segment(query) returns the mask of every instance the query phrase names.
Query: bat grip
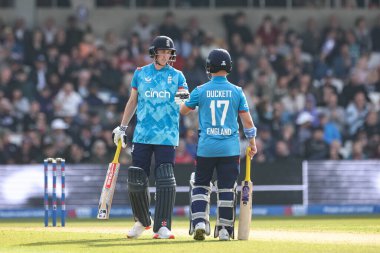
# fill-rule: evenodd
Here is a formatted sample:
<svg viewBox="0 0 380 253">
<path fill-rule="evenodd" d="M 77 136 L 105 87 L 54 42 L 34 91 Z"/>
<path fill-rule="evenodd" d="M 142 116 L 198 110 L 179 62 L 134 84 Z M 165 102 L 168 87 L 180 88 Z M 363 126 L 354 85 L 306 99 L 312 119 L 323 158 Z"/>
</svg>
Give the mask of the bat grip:
<svg viewBox="0 0 380 253">
<path fill-rule="evenodd" d="M 246 166 L 245 181 L 251 181 L 251 175 L 250 177 L 251 167 L 251 160 L 249 154 L 249 153 L 251 150 L 251 148 L 249 147 L 247 147 L 246 152 Z"/>
<path fill-rule="evenodd" d="M 111 162 L 114 163 L 118 163 L 119 158 L 121 150 L 122 144 L 120 139 L 119 139 L 116 151 L 114 157 L 113 161 Z"/>
</svg>

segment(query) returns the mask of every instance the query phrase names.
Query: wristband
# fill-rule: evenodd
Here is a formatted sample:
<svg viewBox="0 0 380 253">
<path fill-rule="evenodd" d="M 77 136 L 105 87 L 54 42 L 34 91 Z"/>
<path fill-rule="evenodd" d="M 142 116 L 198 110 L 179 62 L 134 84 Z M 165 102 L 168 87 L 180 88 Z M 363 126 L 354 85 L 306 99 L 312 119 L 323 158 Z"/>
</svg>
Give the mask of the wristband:
<svg viewBox="0 0 380 253">
<path fill-rule="evenodd" d="M 257 129 L 256 127 L 251 127 L 253 128 L 245 129 L 244 128 L 244 133 L 247 139 L 250 139 L 256 137 Z"/>
<path fill-rule="evenodd" d="M 121 125 L 119 126 L 120 130 L 125 132 L 127 130 L 128 126 L 125 126 Z"/>
</svg>

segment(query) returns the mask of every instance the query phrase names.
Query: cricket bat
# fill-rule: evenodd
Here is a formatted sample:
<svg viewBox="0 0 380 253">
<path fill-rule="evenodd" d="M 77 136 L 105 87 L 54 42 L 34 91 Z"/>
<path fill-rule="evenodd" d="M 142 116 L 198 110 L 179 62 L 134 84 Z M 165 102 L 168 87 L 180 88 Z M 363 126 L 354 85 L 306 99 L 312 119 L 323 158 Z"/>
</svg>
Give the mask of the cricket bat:
<svg viewBox="0 0 380 253">
<path fill-rule="evenodd" d="M 120 166 L 120 163 L 118 162 L 120 153 L 121 151 L 121 140 L 119 140 L 113 161 L 109 164 L 107 172 L 100 199 L 98 208 L 98 212 L 97 219 L 101 219 L 104 220 L 109 219 L 110 212 L 114 193 L 118 175 Z"/>
<path fill-rule="evenodd" d="M 252 192 L 253 186 L 250 175 L 251 169 L 251 160 L 249 155 L 250 147 L 247 147 L 246 152 L 246 169 L 245 178 L 242 182 L 241 188 L 240 209 L 239 221 L 238 234 L 238 240 L 249 240 L 250 227 L 252 216 Z"/>
</svg>

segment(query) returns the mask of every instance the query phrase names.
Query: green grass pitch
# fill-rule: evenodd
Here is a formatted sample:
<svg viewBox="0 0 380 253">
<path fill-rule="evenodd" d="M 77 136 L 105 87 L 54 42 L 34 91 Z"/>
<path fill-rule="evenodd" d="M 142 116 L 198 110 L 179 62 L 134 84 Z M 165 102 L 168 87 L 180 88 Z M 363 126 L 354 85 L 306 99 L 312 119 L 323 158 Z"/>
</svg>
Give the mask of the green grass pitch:
<svg viewBox="0 0 380 253">
<path fill-rule="evenodd" d="M 27 220 L 22 219 L 16 220 L 0 220 L 0 252 L 34 252 L 38 253 L 51 252 L 117 252 L 162 253 L 185 252 L 203 253 L 222 252 L 235 253 L 250 252 L 279 252 L 283 253 L 292 252 L 316 252 L 320 253 L 337 252 L 349 253 L 354 252 L 380 252 L 380 216 L 357 216 L 353 217 L 341 216 L 330 216 L 326 217 L 254 217 L 251 226 L 250 240 L 246 241 L 235 240 L 226 242 L 221 242 L 211 236 L 207 237 L 205 241 L 195 241 L 188 234 L 188 221 L 183 218 L 173 220 L 173 231 L 177 238 L 173 240 L 152 240 L 152 231 L 146 231 L 142 237 L 134 240 L 126 239 L 126 233 L 133 223 L 131 219 L 112 219 L 107 221 L 89 220 L 67 220 L 67 227 L 43 227 L 43 219 Z M 216 223 L 213 219 L 212 225 Z"/>
</svg>

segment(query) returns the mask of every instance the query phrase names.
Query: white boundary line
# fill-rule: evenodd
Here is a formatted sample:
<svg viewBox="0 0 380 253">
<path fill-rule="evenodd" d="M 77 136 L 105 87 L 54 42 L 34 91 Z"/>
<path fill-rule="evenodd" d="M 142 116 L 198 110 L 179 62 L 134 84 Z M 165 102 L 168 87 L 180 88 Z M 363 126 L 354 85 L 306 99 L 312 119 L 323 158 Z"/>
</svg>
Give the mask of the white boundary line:
<svg viewBox="0 0 380 253">
<path fill-rule="evenodd" d="M 254 184 L 253 189 L 253 191 L 304 191 L 305 189 L 304 185 L 265 185 L 255 186 Z M 189 186 L 177 186 L 176 188 L 176 192 L 179 193 L 187 192 L 188 193 L 190 189 Z M 149 192 L 151 193 L 155 193 L 156 191 L 156 187 L 149 187 Z M 239 191 L 241 190 L 241 186 L 238 186 L 237 189 Z M 216 191 L 216 187 L 213 187 L 213 191 L 215 192 Z"/>
</svg>

